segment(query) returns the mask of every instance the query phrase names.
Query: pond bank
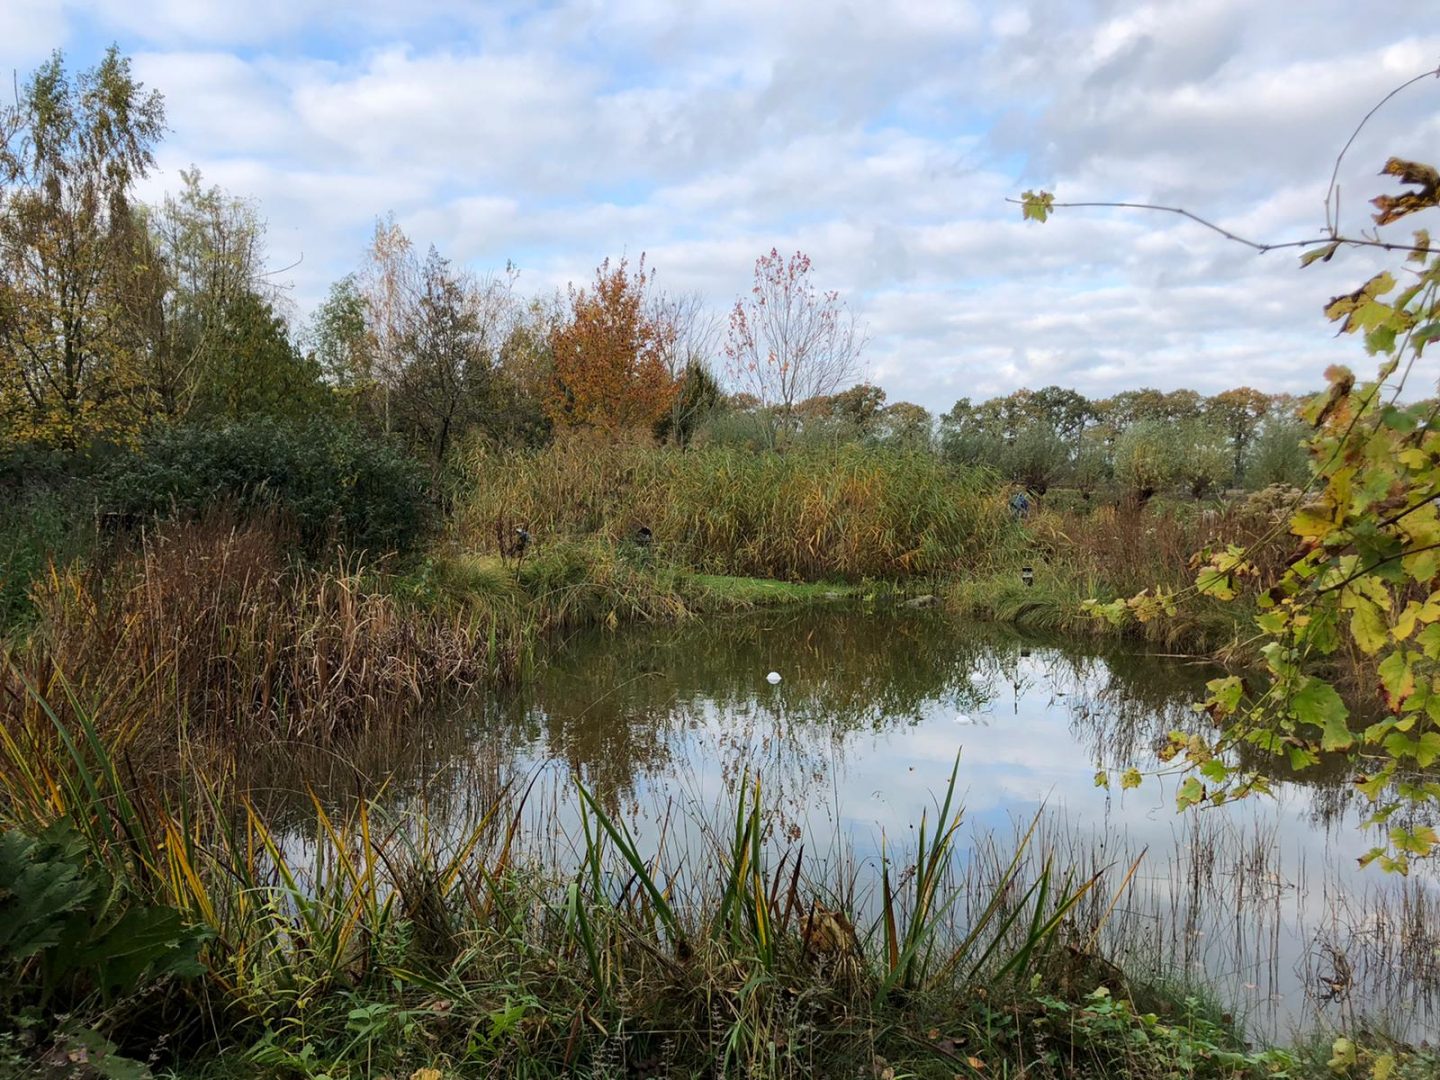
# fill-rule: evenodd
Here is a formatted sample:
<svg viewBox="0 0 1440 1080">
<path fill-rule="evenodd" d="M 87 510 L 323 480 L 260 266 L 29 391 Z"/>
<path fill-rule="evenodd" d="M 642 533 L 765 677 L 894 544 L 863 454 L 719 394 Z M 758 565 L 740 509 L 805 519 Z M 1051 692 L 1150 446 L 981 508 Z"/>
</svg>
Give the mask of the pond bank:
<svg viewBox="0 0 1440 1080">
<path fill-rule="evenodd" d="M 162 929 L 113 1003 L 83 1016 L 128 1056 L 145 1057 L 158 1030 L 172 1031 L 158 1076 L 423 1076 L 702 1075 L 1136 1078 L 1337 1076 L 1368 1080 L 1377 1069 L 1417 1080 L 1437 1063 L 1400 1030 L 1383 1039 L 1386 1001 L 1420 998 L 1437 944 L 1424 938 L 1434 900 L 1418 888 L 1347 910 L 1358 926 L 1422 925 L 1404 938 L 1334 937 L 1355 997 L 1333 1019 L 1356 1038 L 1354 1065 L 1331 1071 L 1336 1032 L 1297 1041 L 1260 1011 L 1270 994 L 1336 977 L 1336 965 L 1312 966 L 1307 925 L 1288 922 L 1315 894 L 1268 825 L 1217 829 L 1215 815 L 1174 820 L 1193 840 L 1167 853 L 1168 818 L 1152 823 L 1146 808 L 1169 803 L 1160 777 L 1116 799 L 1091 783 L 1090 770 L 1141 762 L 1154 733 L 1185 722 L 1194 673 L 988 628 L 977 638 L 942 612 L 800 604 L 711 620 L 578 632 L 502 699 L 334 753 L 328 774 L 295 747 L 249 755 L 260 773 L 217 775 L 199 766 L 169 792 L 134 786 L 100 739 L 48 757 L 43 773 L 1 754 L 11 821 L 70 833 L 18 856 L 30 875 L 120 882 L 114 912 Z M 101 938 L 78 966 L 35 969 L 11 1007 L 44 990 L 54 1009 L 77 1010 L 106 955 Z M 1283 818 L 1288 841 L 1317 835 L 1306 813 L 1344 813 L 1342 776 Z M 1306 952 L 1267 959 L 1271 939 L 1308 944 Z M 1318 848 L 1300 859 L 1325 879 L 1330 865 Z M 237 831 L 226 809 L 243 800 L 245 827 Z"/>
</svg>

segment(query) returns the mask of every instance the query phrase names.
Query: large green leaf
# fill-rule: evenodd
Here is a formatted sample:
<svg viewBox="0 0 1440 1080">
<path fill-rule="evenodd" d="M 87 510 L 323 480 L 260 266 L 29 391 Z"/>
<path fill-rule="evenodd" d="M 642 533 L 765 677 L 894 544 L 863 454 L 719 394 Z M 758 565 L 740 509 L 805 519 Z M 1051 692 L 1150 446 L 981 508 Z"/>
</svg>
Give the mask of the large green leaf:
<svg viewBox="0 0 1440 1080">
<path fill-rule="evenodd" d="M 1307 678 L 1301 688 L 1291 699 L 1291 711 L 1295 718 L 1301 722 L 1320 728 L 1322 733 L 1322 749 L 1329 751 L 1346 749 L 1354 745 L 1354 737 L 1347 727 L 1349 711 L 1333 686 L 1321 679 L 1312 676 Z"/>
</svg>

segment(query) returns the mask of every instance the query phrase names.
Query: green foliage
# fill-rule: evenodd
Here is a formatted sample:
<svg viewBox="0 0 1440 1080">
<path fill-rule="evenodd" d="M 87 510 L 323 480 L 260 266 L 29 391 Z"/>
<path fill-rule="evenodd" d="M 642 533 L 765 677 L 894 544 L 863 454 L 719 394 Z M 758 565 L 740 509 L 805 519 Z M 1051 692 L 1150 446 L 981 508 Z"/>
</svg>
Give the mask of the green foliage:
<svg viewBox="0 0 1440 1080">
<path fill-rule="evenodd" d="M 276 513 L 292 522 L 303 544 L 312 551 L 332 541 L 378 554 L 409 551 L 424 534 L 432 514 L 426 470 L 411 458 L 349 426 L 324 422 L 293 425 L 266 418 L 216 427 L 185 425 L 156 429 L 138 451 L 113 464 L 102 477 L 103 503 L 112 512 L 132 520 L 176 513 L 198 515 L 215 506 Z"/>
<path fill-rule="evenodd" d="M 1304 424 L 1295 420 L 1277 419 L 1267 422 L 1251 448 L 1244 470 L 1244 479 L 1247 487 L 1257 489 L 1279 484 L 1297 488 L 1305 486 L 1309 479 L 1309 461 L 1305 443 L 1310 432 Z"/>
<path fill-rule="evenodd" d="M 1115 448 L 1115 476 L 1129 496 L 1142 502 L 1174 485 L 1181 478 L 1183 466 L 1181 449 L 1170 426 L 1158 420 L 1142 420 L 1127 429 L 1117 441 Z"/>
<path fill-rule="evenodd" d="M 191 416 L 217 424 L 266 416 L 295 423 L 310 422 L 336 412 L 336 403 L 331 389 L 323 383 L 318 363 L 300 353 L 289 339 L 287 324 L 266 301 L 249 291 L 225 304 L 216 315 L 207 360 L 198 378 Z"/>
<path fill-rule="evenodd" d="M 95 67 L 72 76 L 58 51 L 34 72 L 13 104 L 0 107 L 0 431 L 19 439 L 75 451 L 96 439 L 127 439 L 140 427 L 148 394 L 127 314 L 134 302 L 138 229 L 129 205 L 133 188 L 154 163 L 153 150 L 164 127 L 163 100 L 134 79 L 129 62 L 113 45 Z"/>
<path fill-rule="evenodd" d="M 52 562 L 62 564 L 88 548 L 93 534 L 88 514 L 75 505 L 75 497 L 65 490 L 38 489 L 15 495 L 0 494 L 0 637 L 9 629 L 22 625 L 32 614 L 29 592 L 33 581 L 42 575 Z"/>
<path fill-rule="evenodd" d="M 88 856 L 85 841 L 63 820 L 33 837 L 14 827 L 0 831 L 0 985 L 8 988 L 9 1011 L 26 1002 L 53 1008 L 72 1007 L 93 994 L 107 1002 L 166 976 L 196 976 L 202 973 L 197 954 L 206 934 L 186 925 L 178 910 L 164 905 L 149 905 L 132 899 L 127 882 L 115 879 Z"/>
<path fill-rule="evenodd" d="M 1399 393 L 1440 326 L 1440 254 L 1432 253 L 1429 232 L 1418 230 L 1408 251 L 1403 288 L 1397 275 L 1384 271 L 1325 307 L 1342 332 L 1361 335 L 1368 352 L 1382 356 L 1376 380 L 1361 384 L 1346 367 L 1328 369 L 1329 389 L 1303 406 L 1311 471 L 1307 500 L 1288 519 L 1296 547 L 1281 570 L 1262 582 L 1256 620 L 1263 677 L 1245 683 L 1235 676 L 1213 680 L 1205 707 L 1218 723 L 1211 740 L 1175 736 L 1167 754 L 1191 770 L 1176 794 L 1181 808 L 1269 791 L 1267 776 L 1240 763 L 1239 746 L 1284 759 L 1294 769 L 1310 768 L 1328 757 L 1343 756 L 1373 811 L 1364 825 L 1381 839 L 1360 861 L 1406 874 L 1413 859 L 1432 856 L 1440 847 L 1437 830 L 1406 811 L 1440 804 L 1440 783 L 1429 770 L 1440 758 L 1440 432 L 1440 406 L 1433 402 L 1403 403 Z M 1440 206 L 1434 168 L 1392 158 L 1383 171 L 1416 189 L 1375 198 L 1377 226 Z M 1228 602 L 1260 573 L 1245 547 L 1233 544 L 1202 552 L 1194 592 Z M 1329 677 L 1332 658 L 1343 652 L 1360 657 L 1378 689 L 1375 713 L 1357 716 Z M 1095 612 L 1113 621 L 1156 616 L 1157 597 L 1143 593 L 1127 601 L 1092 605 Z M 1138 494 L 1155 487 L 1159 472 L 1127 464 L 1123 471 Z M 1328 247 L 1303 259 L 1306 266 L 1348 244 L 1373 243 L 1336 235 Z M 1159 457 L 1158 438 L 1145 454 L 1128 451 L 1126 460 Z"/>
<path fill-rule="evenodd" d="M 724 395 L 714 374 L 706 364 L 697 361 L 686 365 L 679 381 L 679 387 L 670 408 L 657 425 L 655 432 L 657 439 L 663 441 L 670 440 L 681 446 L 689 445 L 708 419 L 720 409 Z"/>
<path fill-rule="evenodd" d="M 1178 445 L 1177 479 L 1180 485 L 1197 499 L 1225 488 L 1234 475 L 1234 469 L 1230 450 L 1220 433 L 1202 421 L 1192 420 L 1177 426 L 1172 437 Z"/>
<path fill-rule="evenodd" d="M 1049 1051 L 1055 1058 L 1053 1064 L 1071 1063 L 1085 1075 L 1122 1076 L 1129 1078 L 1179 1078 L 1234 1080 L 1297 1075 L 1299 1064 L 1295 1054 L 1286 1050 L 1251 1050 L 1241 1043 L 1231 1028 L 1205 1017 L 1197 1002 L 1188 998 L 1179 1018 L 1163 1020 L 1156 1012 L 1139 1012 L 1133 1002 L 1101 986 L 1076 1003 L 1041 997 L 1043 1014 L 1036 1024 L 1060 1047 Z"/>
</svg>

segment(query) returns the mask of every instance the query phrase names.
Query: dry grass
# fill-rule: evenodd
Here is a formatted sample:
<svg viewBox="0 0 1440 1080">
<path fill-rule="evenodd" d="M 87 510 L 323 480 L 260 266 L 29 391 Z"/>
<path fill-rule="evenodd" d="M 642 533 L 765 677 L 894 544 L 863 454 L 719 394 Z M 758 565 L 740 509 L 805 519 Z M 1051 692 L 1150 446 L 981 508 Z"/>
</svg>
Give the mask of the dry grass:
<svg viewBox="0 0 1440 1080">
<path fill-rule="evenodd" d="M 266 523 L 237 526 L 213 521 L 164 527 L 104 571 L 93 566 L 54 570 L 35 587 L 36 631 L 0 674 L 0 719 L 13 730 L 36 727 L 31 688 L 63 710 L 105 716 L 109 730 L 177 730 L 236 738 L 258 734 L 323 740 L 412 714 L 439 688 L 461 688 L 508 673 L 514 666 L 513 648 L 500 644 L 494 627 L 459 614 L 417 613 L 367 585 L 360 568 L 313 569 L 290 564 Z"/>
</svg>

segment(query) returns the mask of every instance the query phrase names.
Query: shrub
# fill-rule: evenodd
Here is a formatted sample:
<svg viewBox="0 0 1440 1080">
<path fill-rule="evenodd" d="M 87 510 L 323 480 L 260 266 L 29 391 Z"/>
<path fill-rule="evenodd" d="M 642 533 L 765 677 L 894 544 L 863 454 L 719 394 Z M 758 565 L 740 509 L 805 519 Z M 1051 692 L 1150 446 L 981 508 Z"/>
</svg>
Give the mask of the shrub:
<svg viewBox="0 0 1440 1080">
<path fill-rule="evenodd" d="M 1143 502 L 1155 494 L 1173 486 L 1179 478 L 1183 464 L 1172 426 L 1158 421 L 1142 421 L 1131 426 L 1116 440 L 1114 474 L 1131 497 Z"/>
<path fill-rule="evenodd" d="M 89 546 L 93 534 L 92 519 L 68 492 L 38 488 L 11 499 L 0 493 L 0 634 L 26 623 L 34 615 L 29 593 L 32 585 L 52 561 L 61 565 Z"/>
<path fill-rule="evenodd" d="M 259 511 L 284 517 L 294 526 L 304 547 L 313 552 L 332 542 L 378 554 L 409 551 L 423 535 L 433 513 L 427 469 L 389 445 L 367 437 L 354 428 L 326 422 L 301 426 L 262 418 L 215 428 L 186 425 L 156 430 L 140 449 L 106 469 L 101 482 L 101 499 L 105 510 L 129 522 L 174 514 L 195 517 L 220 504 L 244 513 Z"/>
</svg>

